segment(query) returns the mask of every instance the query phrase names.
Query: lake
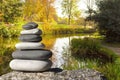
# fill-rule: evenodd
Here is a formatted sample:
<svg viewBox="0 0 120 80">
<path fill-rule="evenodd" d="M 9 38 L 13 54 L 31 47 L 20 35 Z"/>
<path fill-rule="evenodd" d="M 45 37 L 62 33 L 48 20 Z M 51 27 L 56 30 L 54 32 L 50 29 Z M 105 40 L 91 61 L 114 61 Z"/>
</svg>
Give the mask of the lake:
<svg viewBox="0 0 120 80">
<path fill-rule="evenodd" d="M 79 61 L 74 58 L 70 55 L 70 49 L 69 51 L 70 46 L 70 42 L 72 39 L 73 38 L 80 38 L 89 37 L 92 35 L 88 34 L 82 34 L 78 35 L 45 35 L 41 36 L 43 37 L 42 43 L 44 43 L 46 47 L 46 49 L 50 49 L 53 53 L 53 55 L 51 59 L 53 63 L 52 69 L 53 68 L 69 69 L 75 69 L 75 67 L 79 68 L 80 66 L 80 65 Z M 18 38 L 4 38 L 6 39 L 1 38 L 0 41 L 0 75 L 4 74 L 11 71 L 10 67 L 9 69 L 9 63 L 11 59 L 12 61 L 12 57 L 11 55 L 14 50 L 15 52 L 15 44 L 21 41 L 18 40 Z"/>
</svg>

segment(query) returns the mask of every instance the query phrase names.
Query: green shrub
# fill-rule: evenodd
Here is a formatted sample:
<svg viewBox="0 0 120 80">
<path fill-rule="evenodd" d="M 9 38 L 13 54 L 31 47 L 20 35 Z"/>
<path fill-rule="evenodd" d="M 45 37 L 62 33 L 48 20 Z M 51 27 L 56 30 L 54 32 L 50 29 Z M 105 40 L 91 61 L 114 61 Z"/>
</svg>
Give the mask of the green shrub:
<svg viewBox="0 0 120 80">
<path fill-rule="evenodd" d="M 0 27 L 0 36 L 3 37 L 8 37 L 8 30 L 5 26 L 1 24 Z"/>
<path fill-rule="evenodd" d="M 16 37 L 15 39 L 11 38 L 13 39 L 9 38 L 0 38 L 0 43 L 1 41 L 0 48 L 0 76 L 6 73 L 11 71 L 11 69 L 9 67 L 9 63 L 12 59 L 12 55 L 11 55 L 14 50 L 15 50 L 15 46 L 14 46 L 18 40 L 16 42 Z"/>
<path fill-rule="evenodd" d="M 101 72 L 103 74 L 104 74 L 107 79 L 108 80 L 120 80 L 120 57 L 117 55 L 112 51 L 102 46 L 100 42 L 99 42 L 94 39 L 89 38 L 86 38 L 82 39 L 72 39 L 71 44 L 71 54 L 73 58 L 74 56 L 74 61 L 70 59 L 68 60 L 71 60 L 72 63 L 67 64 L 71 67 L 67 69 L 70 69 L 69 70 L 73 69 L 84 68 L 89 68 L 94 69 Z M 81 64 L 83 64 L 84 62 L 84 65 L 81 66 Z M 73 65 L 75 66 L 71 66 L 71 64 Z M 67 68 L 65 65 L 66 70 Z M 75 64 L 74 62 L 75 60 Z M 102 62 L 102 66 L 101 64 Z"/>
<path fill-rule="evenodd" d="M 7 26 L 7 24 L 3 23 L 1 23 L 0 26 L 0 37 L 9 38 L 14 37 L 18 37 L 19 33 L 20 35 L 20 30 L 22 30 L 17 28 L 19 27 L 15 27 L 19 25 L 14 24 L 11 26 Z"/>
<path fill-rule="evenodd" d="M 85 38 L 83 39 L 72 39 L 71 44 L 71 51 L 73 52 L 71 52 L 73 56 L 77 56 L 76 57 L 85 59 L 86 58 L 93 59 L 91 60 L 95 59 L 99 60 L 99 61 L 104 63 L 109 62 L 114 62 L 117 57 L 117 55 L 112 51 L 104 47 L 100 44 L 101 43 L 93 39 L 89 38 Z"/>
<path fill-rule="evenodd" d="M 117 9 L 120 9 L 120 5 L 118 4 L 120 4 L 120 0 L 97 0 L 96 4 L 97 8 L 96 12 L 93 11 L 93 13 L 96 13 L 93 15 L 88 17 L 88 19 L 91 19 L 95 21 L 96 22 L 99 29 L 100 34 L 106 35 L 105 36 L 106 41 L 111 42 L 120 42 L 120 22 L 119 24 L 120 20 L 120 10 Z"/>
<path fill-rule="evenodd" d="M 1 47 L 0 52 L 0 75 L 7 73 L 5 72 L 10 72 L 11 70 L 9 67 L 9 63 L 12 59 L 11 53 L 15 50 L 14 49 L 9 47 Z"/>
</svg>

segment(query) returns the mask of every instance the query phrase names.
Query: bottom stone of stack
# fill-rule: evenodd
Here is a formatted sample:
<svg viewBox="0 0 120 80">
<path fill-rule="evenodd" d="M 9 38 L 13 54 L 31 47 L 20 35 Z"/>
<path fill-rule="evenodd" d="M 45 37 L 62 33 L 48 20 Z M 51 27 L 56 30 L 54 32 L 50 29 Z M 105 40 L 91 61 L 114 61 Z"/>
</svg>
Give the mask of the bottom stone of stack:
<svg viewBox="0 0 120 80">
<path fill-rule="evenodd" d="M 11 69 L 19 71 L 45 71 L 51 68 L 52 64 L 53 63 L 49 60 L 25 60 L 15 59 L 11 61 L 10 64 L 9 64 Z"/>
</svg>

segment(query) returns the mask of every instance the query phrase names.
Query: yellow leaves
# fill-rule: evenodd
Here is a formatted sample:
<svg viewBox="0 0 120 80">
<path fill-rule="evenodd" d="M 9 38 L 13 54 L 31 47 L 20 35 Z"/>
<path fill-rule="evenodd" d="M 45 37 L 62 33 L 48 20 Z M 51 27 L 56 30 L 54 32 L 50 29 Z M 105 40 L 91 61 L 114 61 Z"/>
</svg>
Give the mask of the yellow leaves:
<svg viewBox="0 0 120 80">
<path fill-rule="evenodd" d="M 51 4 L 55 1 L 53 0 L 27 0 L 25 3 L 24 13 L 25 15 L 24 16 L 25 20 L 32 21 L 43 22 L 42 27 L 43 31 L 46 32 L 51 32 L 53 22 L 54 24 L 55 22 L 55 18 L 56 14 L 55 9 Z"/>
<path fill-rule="evenodd" d="M 49 31 L 51 30 L 51 26 L 49 22 L 45 21 L 44 22 L 44 23 L 42 27 L 45 32 L 46 30 Z"/>
<path fill-rule="evenodd" d="M 29 19 L 42 22 L 46 20 L 48 21 L 50 19 L 51 20 L 53 16 L 53 14 L 57 14 L 55 12 L 55 10 L 51 4 L 55 1 L 53 0 L 26 0 L 25 4 L 24 13 L 25 15 L 24 16 L 28 21 Z"/>
</svg>

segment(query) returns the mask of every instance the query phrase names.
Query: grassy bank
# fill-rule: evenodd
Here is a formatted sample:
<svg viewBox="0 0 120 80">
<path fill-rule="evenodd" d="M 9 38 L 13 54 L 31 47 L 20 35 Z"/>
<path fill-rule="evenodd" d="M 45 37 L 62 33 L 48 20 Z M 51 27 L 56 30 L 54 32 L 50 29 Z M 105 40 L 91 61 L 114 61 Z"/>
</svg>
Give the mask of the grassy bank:
<svg viewBox="0 0 120 80">
<path fill-rule="evenodd" d="M 90 30 L 78 28 L 60 28 L 58 29 L 53 29 L 52 32 L 53 35 L 64 34 L 73 34 L 86 33 L 94 33 L 96 31 L 93 29 L 88 29 Z"/>
<path fill-rule="evenodd" d="M 84 68 L 90 68 L 95 69 L 101 72 L 106 76 L 107 80 L 120 80 L 120 74 L 119 72 L 120 68 L 119 64 L 120 66 L 120 57 L 117 55 L 112 51 L 102 46 L 101 43 L 100 43 L 97 41 L 93 39 L 89 38 L 86 38 L 82 39 L 73 39 L 71 42 L 71 57 L 73 57 L 76 62 L 75 65 L 68 69 L 72 69 L 75 68 L 73 69 Z M 73 63 L 68 64 L 70 65 Z"/>
<path fill-rule="evenodd" d="M 87 33 L 94 33 L 96 30 L 95 29 L 85 28 L 83 26 L 73 25 L 57 24 L 53 24 L 47 23 L 41 24 L 43 23 L 37 23 L 39 24 L 38 28 L 42 30 L 44 35 L 49 35 L 47 34 L 51 35 L 49 34 L 53 35 L 68 34 L 72 34 Z M 21 22 L 17 23 L 11 24 L 0 23 L 0 37 L 9 38 L 18 37 L 20 34 L 21 29 L 22 31 L 22 25 L 26 23 L 27 22 Z"/>
<path fill-rule="evenodd" d="M 73 56 L 78 56 L 76 57 L 80 56 L 78 57 L 85 59 L 83 58 L 95 59 L 99 59 L 101 61 L 106 62 L 104 61 L 109 62 L 107 61 L 111 62 L 115 61 L 115 60 L 117 56 L 114 52 L 104 47 L 100 44 L 100 42 L 93 40 L 95 39 L 89 38 L 86 38 L 82 39 L 73 39 L 71 42 L 71 47 L 72 51 L 75 51 L 73 52 L 72 53 Z"/>
<path fill-rule="evenodd" d="M 84 26 L 77 25 L 73 25 L 59 24 L 54 24 L 56 25 L 51 25 L 48 27 L 44 27 L 44 25 L 42 26 L 41 27 L 44 32 L 44 34 L 50 34 L 54 35 L 67 34 L 73 34 L 86 33 L 94 33 L 96 30 L 92 28 L 84 28 Z M 47 26 L 47 25 L 46 24 L 46 26 Z"/>
</svg>

